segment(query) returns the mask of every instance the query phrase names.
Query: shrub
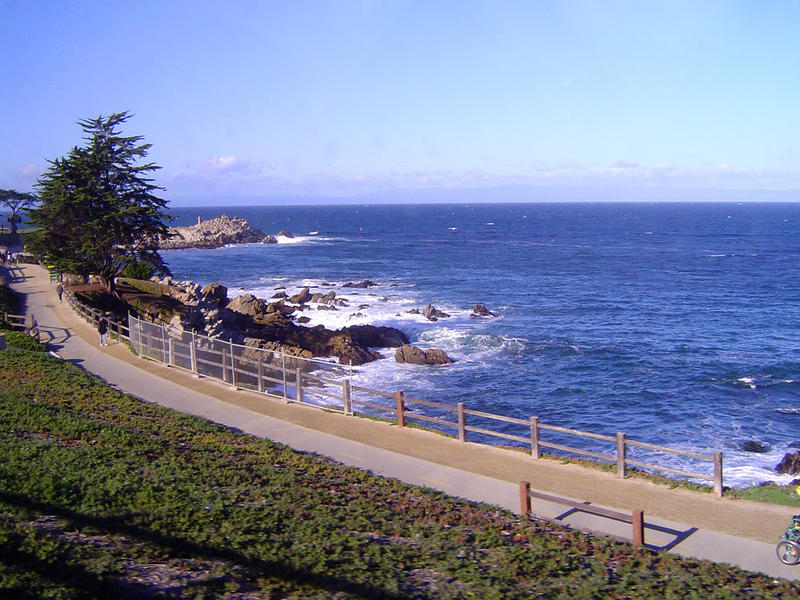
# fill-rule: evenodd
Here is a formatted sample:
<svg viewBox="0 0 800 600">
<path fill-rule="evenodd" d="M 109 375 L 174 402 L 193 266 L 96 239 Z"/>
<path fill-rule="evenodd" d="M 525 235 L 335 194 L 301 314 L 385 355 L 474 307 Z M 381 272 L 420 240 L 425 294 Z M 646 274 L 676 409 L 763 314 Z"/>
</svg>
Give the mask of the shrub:
<svg viewBox="0 0 800 600">
<path fill-rule="evenodd" d="M 142 261 L 138 261 L 130 264 L 122 271 L 121 275 L 128 278 L 145 280 L 150 278 L 154 272 L 153 268 L 149 263 Z"/>
<path fill-rule="evenodd" d="M 44 352 L 47 350 L 45 345 L 40 343 L 34 338 L 24 332 L 13 330 L 5 330 L 4 333 L 7 345 L 11 347 L 38 352 Z"/>
</svg>

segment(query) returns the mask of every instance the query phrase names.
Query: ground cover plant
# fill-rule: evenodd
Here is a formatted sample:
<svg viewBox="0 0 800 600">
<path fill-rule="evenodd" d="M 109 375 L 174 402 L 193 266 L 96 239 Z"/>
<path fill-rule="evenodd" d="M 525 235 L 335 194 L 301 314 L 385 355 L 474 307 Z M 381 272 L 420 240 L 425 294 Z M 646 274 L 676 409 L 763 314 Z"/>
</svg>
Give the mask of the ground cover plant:
<svg viewBox="0 0 800 600">
<path fill-rule="evenodd" d="M 10 348 L 0 352 L 0 597 L 29 598 L 531 598 L 797 598 L 794 584 L 703 561 L 689 561 L 516 516 L 495 507 L 463 501 L 342 466 L 318 456 L 294 452 L 284 446 L 246 436 L 208 422 L 138 401 L 114 390 L 70 364 L 44 354 Z"/>
</svg>

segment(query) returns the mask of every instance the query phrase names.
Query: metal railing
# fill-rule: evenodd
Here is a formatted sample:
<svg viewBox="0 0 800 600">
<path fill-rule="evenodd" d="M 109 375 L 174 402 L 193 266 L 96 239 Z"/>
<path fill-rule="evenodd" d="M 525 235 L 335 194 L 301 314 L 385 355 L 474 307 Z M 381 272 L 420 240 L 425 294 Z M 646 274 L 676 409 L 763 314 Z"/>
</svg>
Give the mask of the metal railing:
<svg viewBox="0 0 800 600">
<path fill-rule="evenodd" d="M 109 334 L 127 342 L 139 356 L 229 384 L 232 388 L 249 390 L 292 402 L 298 402 L 349 415 L 383 416 L 395 421 L 399 427 L 420 424 L 464 442 L 493 444 L 488 438 L 503 440 L 529 452 L 533 459 L 541 459 L 543 447 L 562 454 L 582 456 L 615 464 L 618 478 L 625 478 L 629 466 L 710 482 L 716 496 L 721 497 L 723 492 L 722 452 L 703 453 L 681 450 L 630 439 L 623 433 L 610 436 L 542 423 L 537 416 L 523 419 L 470 409 L 462 402 L 452 405 L 406 396 L 403 391 L 387 392 L 351 384 L 352 370 L 335 362 L 295 356 L 272 349 L 242 345 L 146 321 L 129 314 L 127 326 L 109 318 Z M 682 456 L 711 466 L 704 471 L 689 471 L 653 462 L 664 455 Z M 82 305 L 67 289 L 64 296 L 77 313 L 95 326 L 101 312 Z M 575 438 L 591 441 L 582 448 L 564 442 Z"/>
</svg>

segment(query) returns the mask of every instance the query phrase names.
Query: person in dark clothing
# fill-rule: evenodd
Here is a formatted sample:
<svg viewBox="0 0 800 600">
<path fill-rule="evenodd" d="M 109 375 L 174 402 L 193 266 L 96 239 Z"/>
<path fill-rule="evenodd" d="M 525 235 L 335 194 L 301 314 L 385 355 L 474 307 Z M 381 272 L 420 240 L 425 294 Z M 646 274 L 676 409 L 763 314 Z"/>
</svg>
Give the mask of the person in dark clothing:
<svg viewBox="0 0 800 600">
<path fill-rule="evenodd" d="M 97 328 L 99 336 L 98 346 L 107 346 L 106 336 L 108 329 L 108 322 L 105 316 L 101 316 L 98 322 Z"/>
</svg>

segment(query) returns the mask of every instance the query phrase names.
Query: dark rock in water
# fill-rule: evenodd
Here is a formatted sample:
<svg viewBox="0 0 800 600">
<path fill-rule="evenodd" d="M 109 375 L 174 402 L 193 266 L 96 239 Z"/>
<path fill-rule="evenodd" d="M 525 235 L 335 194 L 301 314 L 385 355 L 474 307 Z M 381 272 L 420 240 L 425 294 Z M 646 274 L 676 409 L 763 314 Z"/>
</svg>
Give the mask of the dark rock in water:
<svg viewBox="0 0 800 600">
<path fill-rule="evenodd" d="M 792 475 L 800 473 L 800 451 L 793 453 L 786 453 L 782 460 L 776 465 L 775 470 L 778 474 L 785 474 Z"/>
<path fill-rule="evenodd" d="M 298 304 L 303 304 L 310 301 L 312 296 L 308 287 L 305 287 L 297 294 L 289 298 L 290 302 Z"/>
<path fill-rule="evenodd" d="M 361 325 L 356 325 L 343 328 L 339 331 L 348 335 L 360 345 L 370 348 L 377 348 L 398 347 L 409 343 L 407 336 L 401 331 L 395 328 L 383 326 Z"/>
<path fill-rule="evenodd" d="M 759 441 L 753 440 L 746 440 L 738 442 L 738 446 L 741 451 L 757 453 L 766 453 L 771 449 L 770 445 Z"/>
<path fill-rule="evenodd" d="M 423 308 L 422 313 L 424 317 L 431 321 L 436 321 L 440 318 L 447 318 L 451 316 L 443 311 L 437 309 L 430 304 L 428 304 Z"/>
<path fill-rule="evenodd" d="M 493 312 L 489 311 L 484 305 L 480 304 L 476 304 L 473 309 L 473 315 L 483 317 L 492 317 L 497 316 Z"/>
<path fill-rule="evenodd" d="M 305 316 L 302 316 L 296 319 L 297 323 L 306 323 L 310 322 L 311 319 L 310 318 Z"/>
<path fill-rule="evenodd" d="M 262 240 L 262 243 L 269 244 L 277 244 L 278 242 L 277 238 L 275 236 L 269 235 Z"/>
<path fill-rule="evenodd" d="M 420 310 L 416 308 L 409 309 L 411 310 L 406 311 L 407 314 L 420 314 Z"/>
<path fill-rule="evenodd" d="M 350 282 L 346 283 L 341 287 L 348 288 L 365 288 L 374 287 L 378 285 L 367 279 L 366 279 L 356 283 Z"/>
<path fill-rule="evenodd" d="M 275 294 L 270 298 L 273 299 L 284 299 L 288 298 L 288 295 L 283 291 L 282 291 Z"/>
<path fill-rule="evenodd" d="M 402 346 L 396 351 L 395 356 L 396 362 L 401 363 L 428 365 L 434 365 L 449 364 L 455 362 L 447 356 L 445 352 L 439 349 L 432 349 L 425 351 L 413 346 L 407 344 Z"/>
<path fill-rule="evenodd" d="M 278 232 L 278 234 L 276 235 L 288 238 L 293 238 L 295 237 L 291 232 L 283 230 L 283 231 Z"/>
</svg>

